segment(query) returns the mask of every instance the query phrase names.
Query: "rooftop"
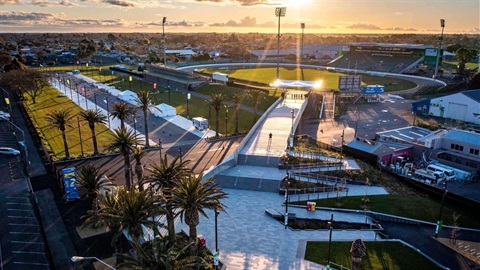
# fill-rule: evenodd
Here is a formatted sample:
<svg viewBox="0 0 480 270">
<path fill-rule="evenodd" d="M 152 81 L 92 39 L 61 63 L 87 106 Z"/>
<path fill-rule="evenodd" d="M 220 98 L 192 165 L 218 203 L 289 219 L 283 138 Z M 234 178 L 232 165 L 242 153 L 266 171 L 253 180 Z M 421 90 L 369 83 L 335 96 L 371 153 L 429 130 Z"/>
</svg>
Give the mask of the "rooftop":
<svg viewBox="0 0 480 270">
<path fill-rule="evenodd" d="M 480 146 L 480 134 L 471 131 L 467 131 L 454 129 L 448 132 L 448 133 L 444 135 L 444 138 L 466 143 L 470 144 L 474 144 Z"/>
<path fill-rule="evenodd" d="M 429 130 L 424 128 L 412 126 L 407 127 L 391 130 L 380 132 L 377 133 L 377 136 L 388 137 L 396 139 L 400 141 L 410 142 L 414 142 L 419 140 L 424 137 L 429 135 L 433 132 Z"/>
</svg>

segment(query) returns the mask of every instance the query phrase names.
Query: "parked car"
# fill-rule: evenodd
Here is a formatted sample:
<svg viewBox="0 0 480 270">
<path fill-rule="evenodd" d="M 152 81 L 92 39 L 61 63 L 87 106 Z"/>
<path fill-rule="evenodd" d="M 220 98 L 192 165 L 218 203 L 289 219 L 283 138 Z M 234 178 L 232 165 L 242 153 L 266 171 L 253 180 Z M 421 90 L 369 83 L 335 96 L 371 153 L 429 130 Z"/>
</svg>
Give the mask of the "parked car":
<svg viewBox="0 0 480 270">
<path fill-rule="evenodd" d="M 17 150 L 12 148 L 6 147 L 0 147 L 0 154 L 3 155 L 16 155 L 14 156 L 20 155 L 20 151 Z"/>
</svg>

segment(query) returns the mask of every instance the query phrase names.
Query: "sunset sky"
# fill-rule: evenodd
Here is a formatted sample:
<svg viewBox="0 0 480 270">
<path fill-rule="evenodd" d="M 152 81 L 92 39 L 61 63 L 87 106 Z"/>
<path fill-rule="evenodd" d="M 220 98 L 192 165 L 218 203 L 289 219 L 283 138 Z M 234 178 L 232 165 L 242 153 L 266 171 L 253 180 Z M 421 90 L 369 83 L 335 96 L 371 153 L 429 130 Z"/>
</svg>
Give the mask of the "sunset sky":
<svg viewBox="0 0 480 270">
<path fill-rule="evenodd" d="M 0 32 L 162 32 L 162 18 L 167 16 L 166 32 L 256 32 L 273 33 L 277 31 L 277 20 L 274 7 L 287 6 L 286 17 L 281 19 L 282 32 L 296 33 L 300 32 L 300 23 L 304 22 L 306 26 L 305 33 L 440 33 L 440 19 L 446 19 L 445 33 L 457 33 L 480 34 L 480 0 L 0 0 Z"/>
</svg>

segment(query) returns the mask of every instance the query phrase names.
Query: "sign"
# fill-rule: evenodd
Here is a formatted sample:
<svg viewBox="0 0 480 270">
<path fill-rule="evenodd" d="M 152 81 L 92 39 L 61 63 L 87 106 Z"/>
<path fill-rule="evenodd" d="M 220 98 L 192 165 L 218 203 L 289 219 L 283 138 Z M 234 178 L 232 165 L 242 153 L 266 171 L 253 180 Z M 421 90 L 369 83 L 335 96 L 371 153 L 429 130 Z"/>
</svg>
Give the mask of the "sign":
<svg viewBox="0 0 480 270">
<path fill-rule="evenodd" d="M 75 167 L 70 167 L 72 168 L 66 168 L 61 170 L 64 189 L 65 193 L 67 201 L 68 201 L 80 198 L 77 185 L 76 186 L 77 180 L 77 176 Z"/>
<path fill-rule="evenodd" d="M 339 89 L 340 91 L 353 92 L 358 92 L 360 91 L 362 76 L 360 75 L 353 75 L 349 76 L 340 76 L 339 79 Z"/>
<path fill-rule="evenodd" d="M 385 91 L 385 87 L 381 85 L 369 85 L 365 86 L 362 86 L 362 93 L 365 94 L 383 94 Z"/>
<path fill-rule="evenodd" d="M 219 264 L 218 256 L 219 257 L 218 251 L 214 253 L 214 266 L 218 266 Z"/>
</svg>

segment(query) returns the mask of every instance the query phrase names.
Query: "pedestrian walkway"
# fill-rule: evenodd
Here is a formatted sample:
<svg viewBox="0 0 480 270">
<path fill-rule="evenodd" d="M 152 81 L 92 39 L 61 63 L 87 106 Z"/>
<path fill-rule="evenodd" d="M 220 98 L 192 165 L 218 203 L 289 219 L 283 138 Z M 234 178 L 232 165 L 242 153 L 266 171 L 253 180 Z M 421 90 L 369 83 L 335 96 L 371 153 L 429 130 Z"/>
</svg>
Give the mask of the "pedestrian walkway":
<svg viewBox="0 0 480 270">
<path fill-rule="evenodd" d="M 60 80 L 52 79 L 51 85 L 68 97 L 75 103 L 84 109 L 91 109 L 95 108 L 101 111 L 103 114 L 108 116 L 108 125 L 112 131 L 113 130 L 120 127 L 120 120 L 107 113 L 107 98 L 110 103 L 110 100 L 116 98 L 110 94 L 106 94 L 103 92 L 96 92 L 95 99 L 93 102 L 90 98 L 86 98 L 85 95 L 78 92 L 73 88 L 68 85 L 64 84 Z M 209 136 L 213 136 L 215 132 L 211 130 L 200 131 L 194 128 L 191 121 L 181 116 L 177 115 L 175 116 L 165 117 L 164 120 L 195 136 L 197 139 Z M 162 129 L 161 125 L 154 126 L 154 121 L 152 126 L 150 124 L 149 134 L 151 139 L 149 141 L 150 146 L 156 146 L 160 136 L 154 136 L 157 134 L 161 133 Z M 139 136 L 144 136 L 144 132 L 141 131 L 141 126 L 143 122 L 142 116 L 139 116 L 135 125 L 132 121 L 126 121 L 125 125 L 127 129 L 132 129 L 136 126 L 135 132 Z M 80 75 L 71 75 L 90 83 L 95 83 L 96 88 L 101 89 L 103 84 L 101 84 L 86 76 L 78 74 Z M 155 116 L 149 112 L 149 119 L 155 121 Z M 172 132 L 168 131 L 171 137 Z M 193 139 L 191 137 L 187 139 Z"/>
<path fill-rule="evenodd" d="M 297 253 L 305 241 L 329 241 L 329 230 L 323 230 L 295 231 L 285 228 L 283 224 L 275 220 L 265 213 L 265 209 L 273 209 L 281 213 L 285 213 L 284 197 L 278 194 L 263 192 L 229 189 L 223 190 L 229 194 L 229 198 L 222 201 L 227 207 L 227 213 L 220 213 L 218 217 L 218 247 L 220 251 L 220 260 L 226 264 L 229 269 L 253 269 L 257 270 L 270 269 L 290 270 L 295 269 L 324 269 L 324 266 L 309 262 L 297 257 Z M 314 212 L 308 212 L 304 209 L 298 208 L 289 208 L 289 212 L 305 217 L 312 217 L 324 219 L 329 219 L 331 214 L 334 213 L 334 221 L 365 222 L 365 216 L 361 214 L 347 214 L 321 210 Z M 208 219 L 202 216 L 197 232 L 205 237 L 208 249 L 215 250 L 215 228 L 213 211 L 207 211 Z M 375 232 L 368 230 L 338 230 L 334 228 L 332 235 L 332 241 L 344 240 L 349 241 L 359 238 L 366 240 L 375 240 Z M 179 227 L 188 233 L 188 226 L 182 223 Z"/>
</svg>

